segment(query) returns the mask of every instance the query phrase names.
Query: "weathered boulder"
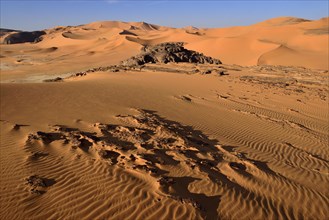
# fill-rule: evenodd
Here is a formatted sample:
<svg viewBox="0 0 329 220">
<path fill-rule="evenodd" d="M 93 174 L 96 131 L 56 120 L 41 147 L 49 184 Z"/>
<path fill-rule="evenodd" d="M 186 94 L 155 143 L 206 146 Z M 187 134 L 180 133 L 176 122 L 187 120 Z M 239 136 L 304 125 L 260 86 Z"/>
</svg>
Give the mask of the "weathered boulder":
<svg viewBox="0 0 329 220">
<path fill-rule="evenodd" d="M 42 40 L 41 36 L 46 34 L 46 32 L 44 31 L 34 31 L 32 32 L 20 32 L 11 34 L 6 37 L 3 42 L 5 44 L 14 44 L 30 42 L 34 43 L 38 42 Z"/>
<path fill-rule="evenodd" d="M 180 42 L 170 42 L 166 43 L 162 43 L 154 46 L 144 46 L 142 49 L 140 54 L 130 58 L 130 59 L 122 61 L 122 65 L 128 66 L 141 65 L 148 63 L 168 63 L 173 62 L 180 63 L 178 62 L 196 63 L 205 64 L 203 63 L 212 64 L 221 64 L 221 61 L 204 55 L 201 53 L 184 48 L 184 43 Z"/>
</svg>

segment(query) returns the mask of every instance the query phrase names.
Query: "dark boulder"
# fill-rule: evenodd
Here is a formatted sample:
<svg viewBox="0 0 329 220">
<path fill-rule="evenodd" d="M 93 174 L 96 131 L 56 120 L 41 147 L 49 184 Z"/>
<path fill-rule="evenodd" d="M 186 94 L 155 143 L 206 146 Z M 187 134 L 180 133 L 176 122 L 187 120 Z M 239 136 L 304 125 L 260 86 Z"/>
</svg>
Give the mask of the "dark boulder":
<svg viewBox="0 0 329 220">
<path fill-rule="evenodd" d="M 35 31 L 31 32 L 20 32 L 11 34 L 6 37 L 3 42 L 5 44 L 13 44 L 24 43 L 29 42 L 34 43 L 38 42 L 42 40 L 41 36 L 46 34 L 46 32 L 44 31 Z"/>
</svg>

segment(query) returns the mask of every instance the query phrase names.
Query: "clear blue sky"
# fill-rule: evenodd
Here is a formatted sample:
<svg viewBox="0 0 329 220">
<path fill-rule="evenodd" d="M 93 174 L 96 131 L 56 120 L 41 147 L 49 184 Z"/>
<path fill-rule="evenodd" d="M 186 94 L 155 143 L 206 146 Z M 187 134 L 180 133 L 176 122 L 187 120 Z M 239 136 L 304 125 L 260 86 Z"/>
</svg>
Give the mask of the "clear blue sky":
<svg viewBox="0 0 329 220">
<path fill-rule="evenodd" d="M 0 26 L 3 28 L 9 28 L 23 30 L 35 30 L 48 28 L 61 25 L 75 25 L 84 24 L 96 21 L 107 20 L 134 21 L 140 21 L 167 26 L 178 27 L 188 26 L 205 27 L 222 27 L 242 25 L 248 25 L 272 18 L 282 16 L 291 16 L 309 19 L 317 19 L 328 16 L 328 0 L 294 1 L 281 1 L 277 0 L 271 1 L 264 0 L 252 1 L 243 0 L 239 1 L 234 0 L 228 1 L 215 0 L 211 1 L 190 1 L 186 0 L 176 1 L 172 0 L 144 1 L 133 0 L 129 1 L 117 0 L 89 0 L 83 1 L 73 0 L 69 1 L 65 0 L 56 1 L 46 0 L 29 1 L 27 0 L 0 0 L 1 6 L 1 15 Z"/>
</svg>

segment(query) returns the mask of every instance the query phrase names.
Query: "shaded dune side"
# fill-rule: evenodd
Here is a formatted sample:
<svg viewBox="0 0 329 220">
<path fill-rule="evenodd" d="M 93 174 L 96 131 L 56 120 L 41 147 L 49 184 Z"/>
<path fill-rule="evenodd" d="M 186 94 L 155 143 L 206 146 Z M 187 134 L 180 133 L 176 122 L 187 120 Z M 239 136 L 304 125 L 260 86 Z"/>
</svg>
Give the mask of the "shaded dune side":
<svg viewBox="0 0 329 220">
<path fill-rule="evenodd" d="M 136 43 L 144 46 L 147 45 L 155 45 L 166 41 L 167 39 L 168 38 L 164 36 L 154 37 L 150 38 L 144 37 L 143 38 L 139 37 L 126 36 L 125 39 L 128 41 Z"/>
<path fill-rule="evenodd" d="M 68 32 L 63 32 L 62 35 L 64 38 L 74 39 L 77 40 L 81 40 L 86 39 L 86 36 L 82 35 L 83 34 L 74 33 L 70 31 L 66 31 Z"/>
<path fill-rule="evenodd" d="M 138 35 L 132 32 L 127 30 L 124 30 L 118 34 L 123 35 L 127 35 L 138 36 Z"/>
<path fill-rule="evenodd" d="M 143 30 L 148 31 L 155 31 L 159 30 L 160 27 L 156 25 L 151 24 L 143 22 L 142 21 L 138 27 Z"/>
<path fill-rule="evenodd" d="M 279 47 L 275 49 L 265 53 L 260 56 L 258 60 L 257 65 L 287 65 L 287 66 L 291 65 L 300 66 L 302 61 L 310 66 L 314 65 L 314 67 L 318 65 L 317 63 L 319 63 L 318 57 L 314 56 L 312 56 L 312 53 L 307 54 L 307 53 L 300 52 L 283 45 L 280 45 Z"/>
</svg>

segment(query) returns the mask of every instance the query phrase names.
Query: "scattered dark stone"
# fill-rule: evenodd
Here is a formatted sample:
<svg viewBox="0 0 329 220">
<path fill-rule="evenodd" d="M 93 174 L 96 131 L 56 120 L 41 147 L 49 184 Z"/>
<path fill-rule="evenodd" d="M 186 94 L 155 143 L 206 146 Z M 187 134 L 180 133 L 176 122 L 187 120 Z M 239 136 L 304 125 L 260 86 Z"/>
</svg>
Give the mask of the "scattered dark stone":
<svg viewBox="0 0 329 220">
<path fill-rule="evenodd" d="M 91 139 L 96 143 L 100 141 L 101 139 L 98 137 L 94 135 L 89 136 L 90 140 Z"/>
<path fill-rule="evenodd" d="M 80 73 L 76 73 L 75 76 L 78 77 L 82 76 L 86 76 L 88 74 L 85 72 L 78 72 Z"/>
<path fill-rule="evenodd" d="M 131 161 L 136 161 L 136 157 L 132 154 L 130 156 Z"/>
<path fill-rule="evenodd" d="M 37 131 L 37 135 L 40 136 L 46 136 L 47 134 L 47 133 L 39 131 Z"/>
<path fill-rule="evenodd" d="M 101 150 L 97 153 L 104 159 L 110 159 L 112 163 L 113 164 L 117 164 L 118 162 L 117 158 L 121 155 L 117 152 L 108 150 Z"/>
<path fill-rule="evenodd" d="M 209 144 L 200 139 L 196 137 L 190 136 L 186 136 L 186 139 L 191 142 L 198 145 L 204 146 L 208 146 Z"/>
<path fill-rule="evenodd" d="M 235 162 L 231 162 L 229 163 L 230 167 L 232 167 L 233 169 L 240 170 L 244 170 L 242 171 L 246 170 L 246 166 L 243 164 Z"/>
<path fill-rule="evenodd" d="M 149 140 L 150 138 L 151 140 L 151 137 L 149 133 L 145 131 L 146 132 L 142 132 L 140 135 L 141 138 L 145 141 Z"/>
<path fill-rule="evenodd" d="M 223 155 L 221 153 L 217 152 L 212 152 L 211 154 L 215 161 L 218 162 L 222 161 L 223 159 Z"/>
<path fill-rule="evenodd" d="M 38 190 L 34 188 L 31 188 L 30 193 L 31 191 L 31 194 L 41 195 L 45 193 L 47 191 L 43 190 Z"/>
<path fill-rule="evenodd" d="M 196 162 L 201 165 L 206 166 L 214 167 L 215 166 L 211 161 L 207 160 L 200 160 Z"/>
<path fill-rule="evenodd" d="M 77 140 L 78 145 L 75 145 L 81 149 L 82 150 L 86 152 L 88 152 L 89 149 L 92 145 L 92 143 L 86 139 L 85 138 L 81 138 Z"/>
<path fill-rule="evenodd" d="M 186 203 L 190 204 L 195 208 L 201 210 L 202 208 L 202 207 L 199 202 L 192 200 L 194 199 L 188 198 L 182 198 L 181 201 L 182 203 Z"/>
<path fill-rule="evenodd" d="M 301 89 L 295 89 L 294 91 L 298 93 L 303 93 L 305 92 Z"/>
<path fill-rule="evenodd" d="M 132 132 L 136 131 L 136 128 L 131 127 L 127 127 L 130 132 Z"/>
<path fill-rule="evenodd" d="M 220 98 L 224 99 L 228 99 L 229 97 L 230 96 L 219 95 Z"/>
<path fill-rule="evenodd" d="M 181 202 L 181 203 L 185 204 L 189 204 L 193 206 L 195 208 L 200 210 L 204 210 L 203 209 L 199 202 L 198 202 L 191 198 L 185 198 L 178 196 L 170 196 L 170 198 L 174 199 Z"/>
<path fill-rule="evenodd" d="M 150 150 L 151 149 L 153 149 L 153 145 L 147 143 L 144 143 L 140 144 L 142 148 Z"/>
<path fill-rule="evenodd" d="M 183 101 L 192 102 L 192 99 L 186 96 L 181 96 L 181 98 Z"/>
<path fill-rule="evenodd" d="M 36 43 L 41 41 L 42 40 L 41 36 L 46 34 L 46 32 L 44 31 L 35 31 L 31 32 L 20 32 L 11 34 L 6 37 L 3 42 L 5 44 L 14 44 L 30 42 L 31 43 Z"/>
<path fill-rule="evenodd" d="M 52 126 L 54 131 L 67 132 L 71 132 L 79 130 L 75 128 L 70 128 L 64 125 L 56 125 Z"/>
<path fill-rule="evenodd" d="M 221 76 L 228 75 L 230 75 L 224 72 L 226 71 L 218 71 L 218 73 L 217 74 Z"/>
<path fill-rule="evenodd" d="M 138 169 L 148 171 L 152 173 L 156 173 L 159 171 L 155 168 L 149 167 L 146 165 L 137 165 L 132 168 L 134 169 Z"/>
<path fill-rule="evenodd" d="M 49 47 L 51 48 L 47 48 L 46 51 L 48 52 L 52 52 L 58 50 L 58 47 Z"/>
<path fill-rule="evenodd" d="M 47 156 L 50 154 L 43 152 L 36 152 L 32 153 L 32 154 L 29 158 L 34 160 L 35 159 L 39 159 L 41 157 Z"/>
<path fill-rule="evenodd" d="M 141 157 L 146 160 L 148 161 L 146 163 L 152 166 L 156 163 L 161 163 L 156 155 L 152 154 L 142 154 Z"/>
<path fill-rule="evenodd" d="M 29 134 L 26 141 L 26 144 L 31 144 L 33 141 L 41 139 L 36 135 L 34 134 Z"/>
<path fill-rule="evenodd" d="M 13 130 L 18 130 L 21 128 L 19 127 L 29 126 L 27 125 L 20 124 L 16 124 L 13 126 Z"/>
<path fill-rule="evenodd" d="M 45 183 L 44 178 L 42 178 L 36 175 L 32 175 L 34 176 L 31 176 L 26 179 L 27 183 L 28 184 L 34 187 L 46 187 L 48 186 L 46 182 Z"/>
<path fill-rule="evenodd" d="M 158 181 L 160 185 L 173 185 L 175 182 L 176 181 L 172 178 L 166 176 L 162 176 L 164 177 L 161 177 Z"/>
<path fill-rule="evenodd" d="M 212 72 L 212 70 L 208 70 L 210 69 L 203 71 L 202 74 L 211 74 Z"/>
<path fill-rule="evenodd" d="M 54 141 L 56 140 L 60 140 L 62 138 L 62 134 L 58 133 L 47 133 L 39 131 L 37 133 L 37 139 L 39 140 L 43 140 L 41 141 L 45 144 L 49 144 Z"/>
<path fill-rule="evenodd" d="M 46 188 L 55 184 L 57 182 L 53 179 L 51 179 L 40 177 L 37 175 L 33 175 L 25 179 L 26 180 L 26 184 L 30 186 L 31 187 L 30 192 L 33 194 L 42 194 L 46 192 L 45 189 Z"/>
<path fill-rule="evenodd" d="M 51 79 L 46 79 L 42 81 L 44 82 L 62 82 L 63 80 L 63 78 L 59 77 L 58 77 Z"/>
<path fill-rule="evenodd" d="M 165 139 L 167 144 L 172 144 L 177 141 L 176 140 L 175 138 L 174 138 L 167 138 Z"/>
</svg>

